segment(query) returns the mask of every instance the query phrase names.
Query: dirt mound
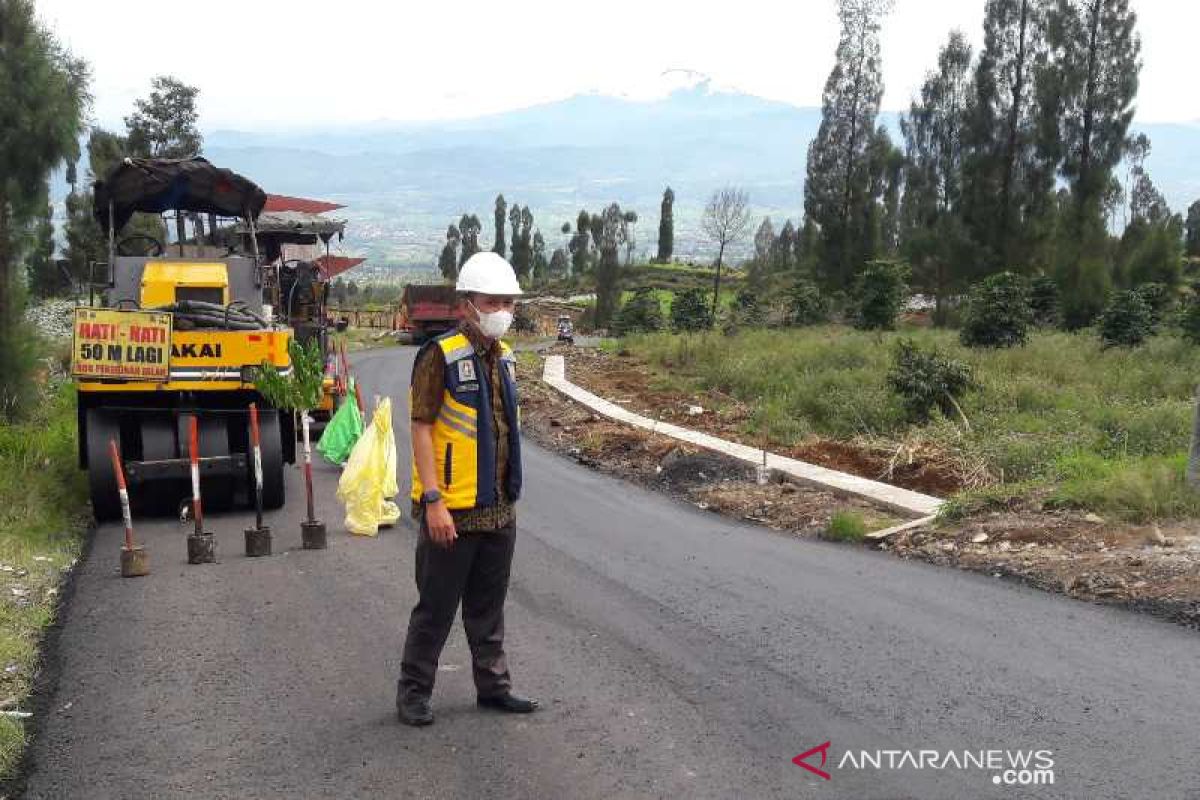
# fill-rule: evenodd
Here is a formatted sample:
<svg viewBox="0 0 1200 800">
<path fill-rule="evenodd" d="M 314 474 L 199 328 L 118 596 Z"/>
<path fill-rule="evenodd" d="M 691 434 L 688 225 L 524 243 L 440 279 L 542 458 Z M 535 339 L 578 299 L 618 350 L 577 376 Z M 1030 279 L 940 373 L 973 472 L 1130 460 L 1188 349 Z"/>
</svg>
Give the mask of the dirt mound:
<svg viewBox="0 0 1200 800">
<path fill-rule="evenodd" d="M 657 481 L 681 489 L 688 489 L 721 481 L 753 481 L 757 475 L 754 468 L 742 462 L 710 452 L 687 453 L 675 447 L 660 461 Z"/>
</svg>

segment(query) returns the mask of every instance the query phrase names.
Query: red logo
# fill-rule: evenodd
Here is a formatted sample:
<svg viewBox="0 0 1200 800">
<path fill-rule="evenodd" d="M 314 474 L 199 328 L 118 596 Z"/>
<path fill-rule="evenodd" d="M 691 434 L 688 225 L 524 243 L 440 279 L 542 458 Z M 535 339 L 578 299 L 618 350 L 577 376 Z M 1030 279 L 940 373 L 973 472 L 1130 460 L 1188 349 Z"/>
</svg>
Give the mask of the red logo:
<svg viewBox="0 0 1200 800">
<path fill-rule="evenodd" d="M 819 752 L 821 757 L 821 767 L 824 767 L 826 763 L 828 750 L 832 743 L 828 741 L 796 756 L 791 762 L 817 775 L 826 780 L 831 780 L 831 775 L 823 770 L 813 766 L 806 762 L 806 759 Z"/>
</svg>

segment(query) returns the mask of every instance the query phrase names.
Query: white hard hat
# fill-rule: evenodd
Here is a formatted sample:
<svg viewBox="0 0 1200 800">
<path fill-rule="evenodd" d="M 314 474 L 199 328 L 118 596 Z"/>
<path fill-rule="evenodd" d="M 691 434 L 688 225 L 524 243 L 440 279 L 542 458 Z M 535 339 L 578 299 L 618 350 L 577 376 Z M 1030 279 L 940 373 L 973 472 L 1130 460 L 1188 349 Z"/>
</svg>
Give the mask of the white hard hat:
<svg viewBox="0 0 1200 800">
<path fill-rule="evenodd" d="M 492 251 L 481 251 L 470 256 L 464 264 L 458 275 L 456 292 L 475 292 L 483 294 L 503 296 L 518 296 L 523 294 L 512 267 L 506 259 Z"/>
</svg>

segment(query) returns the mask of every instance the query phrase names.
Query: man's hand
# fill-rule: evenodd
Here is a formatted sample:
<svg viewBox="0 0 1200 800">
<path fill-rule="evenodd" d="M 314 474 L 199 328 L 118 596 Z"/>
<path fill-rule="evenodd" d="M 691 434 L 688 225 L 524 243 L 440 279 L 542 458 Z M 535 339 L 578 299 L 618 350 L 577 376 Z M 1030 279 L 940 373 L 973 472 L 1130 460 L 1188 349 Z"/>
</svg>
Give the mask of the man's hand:
<svg viewBox="0 0 1200 800">
<path fill-rule="evenodd" d="M 430 537 L 435 544 L 441 547 L 450 547 L 457 537 L 456 531 L 453 519 L 443 500 L 439 500 L 425 506 L 425 521 Z"/>
</svg>

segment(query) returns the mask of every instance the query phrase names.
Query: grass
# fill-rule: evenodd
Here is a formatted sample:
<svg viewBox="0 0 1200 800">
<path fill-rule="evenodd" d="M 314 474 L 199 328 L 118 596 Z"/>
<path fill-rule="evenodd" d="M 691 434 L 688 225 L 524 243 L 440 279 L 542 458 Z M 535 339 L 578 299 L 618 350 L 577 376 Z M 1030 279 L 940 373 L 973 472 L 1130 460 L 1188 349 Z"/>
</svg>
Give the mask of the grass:
<svg viewBox="0 0 1200 800">
<path fill-rule="evenodd" d="M 1200 514 L 1200 496 L 1183 485 L 1184 458 L 1190 438 L 1196 380 L 1200 372 L 1200 350 L 1172 335 L 1159 335 L 1137 350 L 1104 349 L 1090 333 L 1036 332 L 1025 347 L 1002 350 L 962 348 L 953 331 L 918 329 L 883 334 L 862 332 L 834 325 L 805 329 L 746 331 L 731 337 L 716 332 L 693 335 L 655 334 L 629 338 L 623 345 L 698 389 L 716 389 L 756 408 L 744 432 L 786 446 L 813 435 L 845 439 L 861 436 L 896 440 L 916 435 L 987 469 L 993 488 L 956 499 L 953 514 L 996 502 L 1006 487 L 1016 487 L 1024 495 L 1039 491 L 1049 503 L 1111 512 L 1132 520 Z M 903 335 L 970 364 L 980 387 L 961 402 L 972 428 L 968 431 L 956 420 L 938 419 L 918 429 L 908 425 L 898 398 L 885 385 L 895 341 Z"/>
<path fill-rule="evenodd" d="M 867 525 L 862 515 L 857 512 L 849 510 L 839 510 L 833 514 L 823 537 L 834 541 L 849 542 L 860 542 L 867 533 Z"/>
<path fill-rule="evenodd" d="M 397 344 L 395 337 L 391 335 L 384 329 L 361 328 L 349 327 L 343 332 L 335 334 L 335 340 L 344 343 L 347 352 L 371 348 L 393 346 Z"/>
<path fill-rule="evenodd" d="M 677 292 L 672 289 L 654 288 L 654 294 L 659 303 L 664 322 L 669 326 L 671 322 L 671 305 Z M 719 306 L 722 309 L 727 309 L 732 306 L 736 297 L 736 289 L 727 287 L 723 282 Z M 619 304 L 623 305 L 635 295 L 636 289 L 627 289 L 622 291 Z M 711 303 L 711 284 L 708 288 L 708 302 Z"/>
<path fill-rule="evenodd" d="M 0 704 L 4 709 L 27 711 L 26 702 L 37 666 L 39 645 L 45 628 L 53 621 L 59 581 L 80 553 L 87 510 L 85 478 L 77 467 L 74 387 L 65 380 L 40 385 L 41 400 L 30 408 L 31 417 L 17 424 L 0 424 L 0 527 Z M 26 737 L 22 720 L 0 715 L 0 779 L 9 779 L 21 757 Z"/>
</svg>

